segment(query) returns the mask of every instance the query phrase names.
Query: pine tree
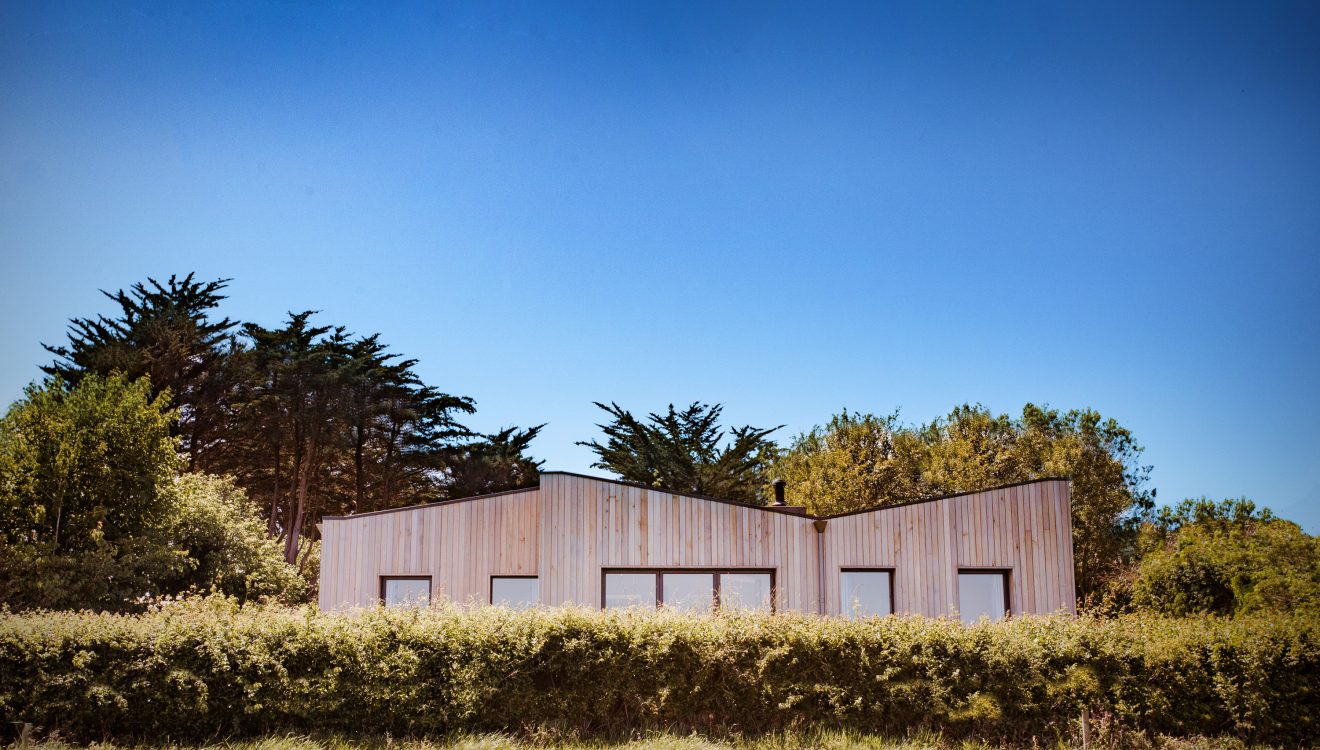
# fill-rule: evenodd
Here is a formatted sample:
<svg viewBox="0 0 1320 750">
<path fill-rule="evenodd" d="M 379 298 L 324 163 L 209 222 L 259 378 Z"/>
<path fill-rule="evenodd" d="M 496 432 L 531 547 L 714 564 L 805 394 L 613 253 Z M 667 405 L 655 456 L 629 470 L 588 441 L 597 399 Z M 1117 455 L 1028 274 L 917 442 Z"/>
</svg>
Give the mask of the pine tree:
<svg viewBox="0 0 1320 750">
<path fill-rule="evenodd" d="M 42 347 L 58 358 L 42 370 L 75 386 L 87 373 L 105 376 L 117 371 L 132 379 L 147 375 L 155 394 L 167 392 L 180 417 L 175 431 L 189 457 L 189 469 L 195 468 L 217 439 L 216 428 L 223 419 L 224 401 L 229 385 L 225 367 L 233 347 L 232 330 L 238 324 L 226 317 L 215 321 L 210 315 L 226 297 L 222 293 L 230 279 L 198 282 L 191 273 L 181 279 L 173 275 L 163 284 L 152 278 L 115 293 L 101 292 L 120 307 L 117 317 L 75 318 L 70 321 L 67 345 Z"/>
<path fill-rule="evenodd" d="M 718 424 L 723 405 L 695 402 L 680 412 L 670 403 L 665 414 L 650 413 L 644 422 L 616 404 L 594 403 L 613 418 L 610 423 L 598 425 L 606 435 L 606 442 L 584 441 L 576 443 L 592 449 L 599 459 L 592 466 L 612 471 L 623 479 L 657 487 L 754 503 L 764 503 L 768 468 L 776 448 L 766 437 L 781 427 L 759 428 L 748 425 L 727 430 Z"/>
</svg>

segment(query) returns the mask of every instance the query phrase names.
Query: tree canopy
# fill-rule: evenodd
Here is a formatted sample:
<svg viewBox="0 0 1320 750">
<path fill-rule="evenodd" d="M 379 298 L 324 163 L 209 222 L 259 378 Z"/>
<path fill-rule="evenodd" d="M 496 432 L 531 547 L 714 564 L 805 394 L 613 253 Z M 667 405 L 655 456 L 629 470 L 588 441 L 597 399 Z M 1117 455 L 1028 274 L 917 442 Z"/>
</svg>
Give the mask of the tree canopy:
<svg viewBox="0 0 1320 750">
<path fill-rule="evenodd" d="M 594 440 L 577 443 L 592 449 L 598 459 L 592 466 L 612 471 L 623 479 L 652 486 L 752 503 L 766 503 L 767 472 L 775 449 L 768 436 L 779 428 L 759 428 L 748 425 L 726 429 L 719 424 L 723 406 L 696 402 L 679 412 L 671 403 L 664 414 L 650 413 L 643 421 L 611 401 L 610 405 L 594 403 L 612 417 L 609 423 L 597 425 L 605 434 L 605 442 Z"/>
<path fill-rule="evenodd" d="M 1145 489 L 1150 468 L 1139 463 L 1142 450 L 1126 428 L 1092 410 L 1060 411 L 1027 403 L 1018 418 L 994 414 L 983 406 L 962 405 L 930 423 L 914 426 L 901 425 L 896 414 L 880 417 L 843 411 L 826 424 L 794 438 L 789 448 L 777 457 L 771 475 L 785 479 L 789 497 L 818 514 L 838 513 L 1052 476 L 1071 477 L 1078 593 L 1085 598 L 1098 592 L 1104 581 L 1118 573 L 1131 550 L 1137 522 L 1153 503 L 1154 492 Z"/>
<path fill-rule="evenodd" d="M 146 377 L 130 381 L 124 375 L 86 375 L 74 386 L 57 376 L 44 385 L 30 387 L 0 421 L 0 601 L 19 607 L 126 609 L 143 597 L 190 591 L 218 591 L 244 598 L 298 595 L 304 584 L 295 570 L 286 565 L 276 544 L 266 534 L 240 491 L 230 481 L 201 475 L 177 475 L 182 465 L 170 433 L 174 417 L 167 391 L 154 395 Z"/>
<path fill-rule="evenodd" d="M 72 319 L 66 345 L 45 347 L 59 358 L 45 372 L 73 384 L 88 376 L 147 376 L 151 395 L 163 397 L 177 412 L 178 447 L 189 470 L 231 475 L 261 510 L 267 534 L 282 541 L 286 560 L 304 565 L 313 548 L 315 525 L 322 515 L 370 511 L 458 497 L 476 490 L 491 492 L 535 484 L 538 462 L 525 454 L 540 428 L 477 435 L 459 421 L 475 413 L 474 401 L 425 383 L 416 371 L 417 361 L 390 351 L 377 333 L 358 337 L 342 326 L 314 322 L 314 311 L 292 313 L 275 329 L 217 315 L 229 279 L 198 282 L 192 274 L 161 283 L 151 279 L 107 296 L 119 305 L 118 315 Z"/>
<path fill-rule="evenodd" d="M 1138 608 L 1151 609 L 1170 615 L 1308 612 L 1320 614 L 1320 538 L 1306 535 L 1297 524 L 1279 518 L 1245 498 L 1216 503 L 1205 498 L 1185 501 L 1172 508 L 1163 508 L 1152 521 L 1143 526 L 1140 542 L 1141 555 L 1133 584 L 1132 603 Z"/>
</svg>

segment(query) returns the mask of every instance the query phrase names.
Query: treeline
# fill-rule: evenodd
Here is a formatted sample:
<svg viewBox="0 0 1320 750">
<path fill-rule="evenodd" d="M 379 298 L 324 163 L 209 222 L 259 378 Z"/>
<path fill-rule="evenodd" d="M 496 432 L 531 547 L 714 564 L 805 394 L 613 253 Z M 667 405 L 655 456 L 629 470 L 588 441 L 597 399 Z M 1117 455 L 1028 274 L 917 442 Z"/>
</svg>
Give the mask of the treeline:
<svg viewBox="0 0 1320 750">
<path fill-rule="evenodd" d="M 130 608 L 145 596 L 214 590 L 244 599 L 276 596 L 295 602 L 313 591 L 317 569 L 317 525 L 323 516 L 384 509 L 532 486 L 540 465 L 527 451 L 543 425 L 479 434 L 464 425 L 477 405 L 420 379 L 415 361 L 390 352 L 378 335 L 355 336 L 344 327 L 315 323 L 313 312 L 292 313 L 279 328 L 219 316 L 227 280 L 200 282 L 190 276 L 145 282 L 107 296 L 119 307 L 116 315 L 73 319 L 67 343 L 46 346 L 57 358 L 0 421 L 0 597 L 13 607 Z M 594 452 L 597 467 L 642 484 L 753 503 L 768 503 L 772 479 L 785 479 L 789 502 L 825 515 L 1055 476 L 1070 477 L 1079 604 L 1096 611 L 1154 610 L 1168 614 L 1320 611 L 1320 541 L 1251 502 L 1195 500 L 1158 511 L 1141 447 L 1127 428 L 1091 409 L 1063 411 L 1027 403 L 1017 417 L 966 404 L 925 424 L 844 410 L 824 424 L 777 444 L 778 427 L 724 426 L 720 404 L 698 403 L 639 416 L 613 402 L 601 404 L 600 436 L 579 443 Z"/>
<path fill-rule="evenodd" d="M 460 422 L 475 412 L 473 399 L 449 394 L 422 381 L 415 370 L 417 362 L 389 351 L 378 334 L 354 335 L 346 327 L 313 323 L 313 311 L 292 313 L 281 326 L 269 328 L 216 315 L 229 279 L 201 282 L 190 275 L 160 283 L 152 279 L 106 296 L 118 305 L 117 315 L 72 319 L 67 343 L 45 347 L 58 358 L 44 372 L 73 387 L 90 375 L 149 379 L 153 396 L 164 397 L 178 418 L 173 430 L 188 471 L 230 475 L 260 507 L 270 535 L 281 541 L 287 562 L 296 563 L 311 553 L 315 525 L 323 515 L 377 510 L 534 485 L 539 463 L 524 453 L 541 426 L 480 435 Z"/>
</svg>

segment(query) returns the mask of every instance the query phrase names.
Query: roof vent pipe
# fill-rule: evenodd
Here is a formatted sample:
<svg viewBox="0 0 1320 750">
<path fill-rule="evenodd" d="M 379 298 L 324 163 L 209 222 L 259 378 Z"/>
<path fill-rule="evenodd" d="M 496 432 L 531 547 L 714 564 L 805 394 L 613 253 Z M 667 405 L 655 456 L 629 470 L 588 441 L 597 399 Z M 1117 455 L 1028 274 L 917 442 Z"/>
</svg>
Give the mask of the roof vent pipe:
<svg viewBox="0 0 1320 750">
<path fill-rule="evenodd" d="M 786 481 L 781 478 L 777 478 L 772 483 L 774 490 L 775 497 L 773 505 L 777 507 L 781 507 L 786 506 L 785 493 Z"/>
</svg>

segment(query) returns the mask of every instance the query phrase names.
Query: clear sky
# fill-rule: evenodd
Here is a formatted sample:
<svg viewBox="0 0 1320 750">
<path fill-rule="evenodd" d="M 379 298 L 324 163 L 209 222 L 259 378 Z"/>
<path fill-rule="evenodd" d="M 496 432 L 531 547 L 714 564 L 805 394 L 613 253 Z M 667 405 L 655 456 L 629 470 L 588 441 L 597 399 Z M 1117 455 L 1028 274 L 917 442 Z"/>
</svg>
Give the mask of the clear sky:
<svg viewBox="0 0 1320 750">
<path fill-rule="evenodd" d="M 1320 5 L 1312 3 L 1193 3 L 642 4 L 162 3 L 0 3 L 0 394 L 12 401 L 46 359 L 38 343 L 60 341 L 66 318 L 110 311 L 96 292 L 178 272 L 234 278 L 226 314 L 274 326 L 288 310 L 321 309 L 321 320 L 381 334 L 433 384 L 478 399 L 477 429 L 549 422 L 534 448 L 550 469 L 587 470 L 598 399 L 641 411 L 697 400 L 724 402 L 730 422 L 785 426 L 785 439 L 845 407 L 926 421 L 965 401 L 1016 413 L 1026 401 L 1097 409 L 1131 428 L 1144 446 L 1160 498 L 1248 496 L 1320 533 Z"/>
</svg>

